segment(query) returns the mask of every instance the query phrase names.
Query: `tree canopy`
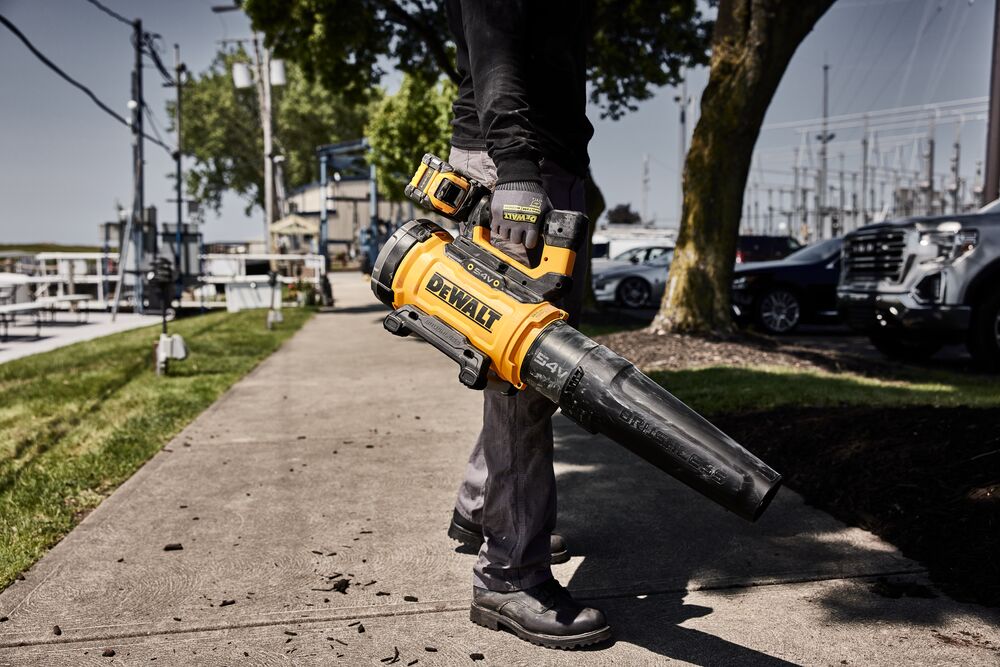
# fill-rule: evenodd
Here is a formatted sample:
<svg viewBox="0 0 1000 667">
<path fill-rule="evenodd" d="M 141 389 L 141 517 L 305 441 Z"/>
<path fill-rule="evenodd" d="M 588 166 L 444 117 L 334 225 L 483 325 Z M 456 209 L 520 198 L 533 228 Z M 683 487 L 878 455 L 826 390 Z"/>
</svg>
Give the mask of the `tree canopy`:
<svg viewBox="0 0 1000 667">
<path fill-rule="evenodd" d="M 632 210 L 630 204 L 619 204 L 607 210 L 606 214 L 608 223 L 613 225 L 636 224 L 640 224 L 642 221 L 640 214 Z"/>
<path fill-rule="evenodd" d="M 370 158 L 376 167 L 379 191 L 390 200 L 401 201 L 405 199 L 404 189 L 425 152 L 431 152 L 447 160 L 450 136 L 451 105 L 456 93 L 456 87 L 447 77 L 430 84 L 425 78 L 406 75 L 398 92 L 384 97 L 374 108 L 365 132 L 372 148 Z"/>
<path fill-rule="evenodd" d="M 445 0 L 246 0 L 243 6 L 256 28 L 263 31 L 277 55 L 298 62 L 308 76 L 320 79 L 329 90 L 335 90 L 350 99 L 362 99 L 368 90 L 379 84 L 390 67 L 434 81 L 440 73 L 457 83 L 452 44 L 445 14 Z M 587 63 L 592 101 L 601 106 L 603 114 L 615 118 L 635 108 L 635 102 L 650 98 L 657 87 L 676 84 L 683 74 L 683 68 L 707 63 L 712 23 L 700 10 L 696 0 L 587 0 L 592 14 L 593 37 Z"/>
<path fill-rule="evenodd" d="M 231 190 L 246 200 L 248 213 L 254 206 L 263 206 L 263 142 L 256 88 L 236 89 L 230 76 L 234 62 L 250 62 L 249 56 L 242 50 L 219 51 L 208 70 L 184 84 L 182 107 L 182 152 L 195 160 L 187 169 L 187 191 L 202 204 L 219 211 L 224 191 Z M 308 80 L 293 62 L 286 66 L 286 85 L 272 88 L 272 107 L 275 153 L 284 156 L 284 179 L 288 187 L 296 187 L 317 179 L 318 171 L 315 149 L 318 145 L 361 137 L 368 118 L 370 104 L 379 99 L 380 91 L 375 89 L 356 99 L 346 100 L 344 96 L 332 93 L 320 82 Z M 177 112 L 172 101 L 167 107 L 173 124 Z"/>
</svg>

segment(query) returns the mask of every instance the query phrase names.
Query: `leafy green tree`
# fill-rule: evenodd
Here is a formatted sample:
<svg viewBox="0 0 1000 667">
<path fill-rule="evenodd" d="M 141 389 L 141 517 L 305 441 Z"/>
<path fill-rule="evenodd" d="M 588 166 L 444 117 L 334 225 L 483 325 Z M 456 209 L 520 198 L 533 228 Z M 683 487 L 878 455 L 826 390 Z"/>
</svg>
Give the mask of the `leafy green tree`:
<svg viewBox="0 0 1000 667">
<path fill-rule="evenodd" d="M 219 51 L 210 68 L 184 85 L 182 108 L 182 152 L 195 161 L 187 169 L 187 189 L 191 195 L 205 206 L 219 210 L 224 191 L 232 191 L 247 201 L 247 214 L 256 206 L 263 206 L 263 142 L 256 88 L 236 89 L 231 78 L 232 65 L 237 62 L 251 62 L 244 50 Z M 286 66 L 286 86 L 273 87 L 272 101 L 275 153 L 285 156 L 284 171 L 286 184 L 290 189 L 317 179 L 318 171 L 314 148 L 321 144 L 359 138 L 367 121 L 369 103 L 378 98 L 379 90 L 370 91 L 363 99 L 348 101 L 323 87 L 320 82 L 307 79 L 293 62 Z M 167 109 L 172 125 L 177 111 L 172 101 Z"/>
<path fill-rule="evenodd" d="M 330 90 L 342 91 L 347 96 L 364 96 L 368 90 L 380 83 L 389 66 L 433 80 L 442 74 L 459 83 L 443 0 L 245 0 L 243 6 L 256 28 L 263 31 L 278 55 L 299 63 L 308 75 L 320 78 Z M 650 98 L 657 87 L 678 83 L 685 67 L 707 63 L 712 24 L 699 10 L 697 0 L 587 0 L 593 18 L 591 47 L 587 57 L 592 100 L 602 106 L 605 114 L 615 118 L 635 107 L 635 101 Z"/>
<path fill-rule="evenodd" d="M 632 210 L 630 204 L 620 204 L 607 210 L 607 220 L 609 224 L 617 225 L 634 224 L 639 224 L 642 222 L 640 214 Z"/>
<path fill-rule="evenodd" d="M 424 154 L 430 152 L 446 159 L 449 152 L 451 105 L 456 93 L 456 86 L 447 77 L 431 84 L 425 77 L 406 75 L 397 94 L 386 96 L 375 105 L 365 131 L 371 145 L 370 159 L 377 168 L 378 185 L 381 193 L 390 200 L 401 201 L 405 199 L 404 189 Z"/>
<path fill-rule="evenodd" d="M 329 90 L 338 90 L 348 97 L 362 96 L 380 82 L 390 67 L 433 82 L 442 74 L 456 84 L 460 81 L 454 63 L 454 50 L 442 0 L 244 0 L 243 7 L 252 20 L 255 29 L 263 31 L 278 55 L 298 63 L 307 75 L 323 81 Z M 602 115 L 616 119 L 636 107 L 636 102 L 650 98 L 658 87 L 678 84 L 685 68 L 707 64 L 713 23 L 700 11 L 698 0 L 583 0 L 591 11 L 592 32 L 588 57 L 588 75 L 591 100 L 602 108 Z M 591 177 L 585 180 L 589 219 L 596 220 L 605 208 L 603 195 Z M 411 126 L 422 121 L 418 116 L 399 124 Z M 588 305 L 596 303 L 588 294 Z"/>
<path fill-rule="evenodd" d="M 682 222 L 661 308 L 653 324 L 653 329 L 692 332 L 725 332 L 731 330 L 730 287 L 743 204 L 743 195 L 754 148 L 766 112 L 795 50 L 835 0 L 721 0 L 715 29 L 709 79 L 701 101 L 701 113 L 684 166 Z"/>
</svg>

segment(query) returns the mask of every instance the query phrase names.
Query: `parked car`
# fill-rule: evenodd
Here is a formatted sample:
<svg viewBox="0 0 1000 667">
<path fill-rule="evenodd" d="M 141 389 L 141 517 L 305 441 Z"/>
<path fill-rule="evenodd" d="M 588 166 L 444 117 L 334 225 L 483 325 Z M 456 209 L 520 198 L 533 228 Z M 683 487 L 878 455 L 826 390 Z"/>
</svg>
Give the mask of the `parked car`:
<svg viewBox="0 0 1000 667">
<path fill-rule="evenodd" d="M 794 238 L 787 236 L 741 235 L 738 240 L 736 259 L 737 264 L 775 260 L 781 259 L 802 248 L 802 244 Z"/>
<path fill-rule="evenodd" d="M 831 239 L 802 248 L 780 260 L 736 264 L 732 286 L 732 301 L 735 318 L 741 322 L 753 322 L 769 333 L 784 334 L 791 332 L 803 322 L 818 322 L 831 321 L 837 318 L 837 287 L 840 271 L 841 239 Z"/>
<path fill-rule="evenodd" d="M 631 248 L 619 253 L 612 258 L 592 258 L 592 272 L 602 271 L 612 266 L 623 266 L 628 265 L 641 264 L 651 260 L 667 252 L 672 252 L 674 246 L 658 245 L 647 245 L 643 246 Z"/>
<path fill-rule="evenodd" d="M 655 305 L 662 296 L 671 259 L 673 255 L 673 248 L 662 246 L 649 246 L 625 251 L 611 261 L 595 261 L 592 265 L 592 283 L 596 299 L 600 302 L 609 302 L 631 308 L 640 308 Z"/>
<path fill-rule="evenodd" d="M 914 218 L 865 226 L 846 236 L 837 305 L 851 328 L 867 333 L 877 349 L 891 357 L 913 359 L 929 357 L 947 342 L 964 342 L 982 368 L 1000 372 L 1000 199 L 976 213 Z"/>
</svg>

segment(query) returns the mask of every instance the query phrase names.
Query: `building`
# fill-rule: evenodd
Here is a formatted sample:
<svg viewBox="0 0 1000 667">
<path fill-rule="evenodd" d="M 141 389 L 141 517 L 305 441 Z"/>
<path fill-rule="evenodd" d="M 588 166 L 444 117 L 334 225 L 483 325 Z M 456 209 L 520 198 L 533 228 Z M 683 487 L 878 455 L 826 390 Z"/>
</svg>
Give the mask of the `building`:
<svg viewBox="0 0 1000 667">
<path fill-rule="evenodd" d="M 340 256 L 353 259 L 358 253 L 359 232 L 371 225 L 370 180 L 366 179 L 345 179 L 330 182 L 327 191 L 327 205 L 328 225 L 327 234 L 329 257 Z M 272 248 L 279 253 L 319 253 L 318 244 L 322 195 L 319 183 L 311 183 L 289 192 L 285 204 L 286 214 L 270 226 Z M 379 197 L 377 205 L 377 217 L 380 222 L 394 225 L 417 216 L 420 212 L 410 203 L 389 202 Z"/>
</svg>

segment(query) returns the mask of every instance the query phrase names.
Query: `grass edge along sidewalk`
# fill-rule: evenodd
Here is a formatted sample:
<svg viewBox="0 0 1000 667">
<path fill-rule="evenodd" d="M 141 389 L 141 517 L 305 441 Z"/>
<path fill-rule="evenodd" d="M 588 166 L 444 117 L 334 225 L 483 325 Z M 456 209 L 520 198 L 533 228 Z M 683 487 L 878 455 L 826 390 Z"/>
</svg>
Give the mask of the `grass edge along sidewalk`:
<svg viewBox="0 0 1000 667">
<path fill-rule="evenodd" d="M 285 322 L 273 331 L 266 331 L 263 312 L 215 313 L 174 321 L 170 332 L 183 335 L 191 353 L 187 360 L 172 364 L 169 376 L 156 378 L 152 363 L 153 345 L 159 333 L 159 325 L 116 334 L 0 365 L 0 591 L 42 556 L 87 514 L 238 380 L 264 360 L 309 319 L 313 310 L 285 309 Z"/>
</svg>

